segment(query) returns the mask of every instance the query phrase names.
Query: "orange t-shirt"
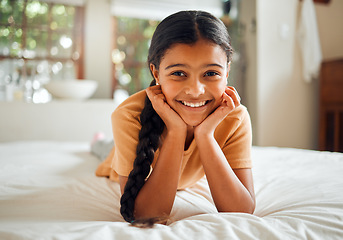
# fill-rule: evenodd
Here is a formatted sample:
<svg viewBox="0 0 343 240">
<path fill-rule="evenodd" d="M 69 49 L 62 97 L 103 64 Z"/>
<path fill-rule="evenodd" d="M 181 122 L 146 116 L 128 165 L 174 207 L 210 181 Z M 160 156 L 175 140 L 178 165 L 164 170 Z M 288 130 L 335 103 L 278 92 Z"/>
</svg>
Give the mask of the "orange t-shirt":
<svg viewBox="0 0 343 240">
<path fill-rule="evenodd" d="M 114 181 L 118 181 L 118 175 L 124 176 L 128 176 L 133 167 L 133 163 L 136 156 L 136 147 L 138 143 L 138 135 L 141 127 L 139 119 L 141 111 L 144 107 L 144 102 L 146 95 L 145 91 L 141 91 L 131 96 L 115 109 L 111 117 L 113 130 L 114 146 L 107 158 L 99 165 L 96 171 L 96 176 L 105 176 Z M 226 157 L 232 169 L 247 168 L 252 168 L 250 153 L 251 154 L 252 137 L 250 117 L 246 108 L 241 105 L 231 112 L 217 127 L 215 131 L 214 136 Z M 181 175 L 177 189 L 183 189 L 189 187 L 194 184 L 204 176 L 204 172 L 195 140 L 193 140 L 188 149 L 184 151 L 181 171 Z M 156 150 L 152 168 L 153 169 L 157 160 L 160 150 Z"/>
</svg>

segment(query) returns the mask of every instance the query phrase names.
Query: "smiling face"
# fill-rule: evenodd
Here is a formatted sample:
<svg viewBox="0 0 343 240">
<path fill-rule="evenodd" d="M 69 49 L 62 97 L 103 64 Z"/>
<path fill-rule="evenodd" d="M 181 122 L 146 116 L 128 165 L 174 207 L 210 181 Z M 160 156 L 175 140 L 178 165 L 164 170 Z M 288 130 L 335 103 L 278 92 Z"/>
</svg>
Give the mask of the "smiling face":
<svg viewBox="0 0 343 240">
<path fill-rule="evenodd" d="M 222 101 L 222 96 L 225 90 L 226 86 L 229 68 L 227 61 L 227 57 L 224 51 L 220 46 L 202 39 L 191 45 L 187 44 L 176 44 L 167 50 L 160 63 L 159 69 L 156 69 L 154 65 L 149 66 L 155 78 L 157 83 L 161 85 L 162 91 L 166 98 L 167 103 L 174 109 L 189 126 L 197 126 L 210 114 L 219 106 Z"/>
</svg>

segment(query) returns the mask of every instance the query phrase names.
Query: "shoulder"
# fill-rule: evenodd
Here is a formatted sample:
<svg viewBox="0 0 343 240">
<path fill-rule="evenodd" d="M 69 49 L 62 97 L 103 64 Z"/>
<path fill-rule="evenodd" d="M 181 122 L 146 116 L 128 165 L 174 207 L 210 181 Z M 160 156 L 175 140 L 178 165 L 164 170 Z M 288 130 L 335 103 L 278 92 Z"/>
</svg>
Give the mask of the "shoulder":
<svg viewBox="0 0 343 240">
<path fill-rule="evenodd" d="M 243 129 L 247 130 L 251 127 L 251 123 L 249 114 L 247 108 L 243 105 L 238 106 L 240 107 L 235 108 L 232 112 L 228 114 L 224 120 L 218 126 L 216 130 L 219 134 L 227 135 L 229 136 L 234 134 L 237 130 L 238 129 Z"/>
<path fill-rule="evenodd" d="M 146 95 L 145 89 L 132 95 L 119 105 L 114 111 L 111 116 L 112 120 L 113 121 L 122 119 L 123 120 L 127 120 L 138 121 L 142 110 L 144 107 Z"/>
<path fill-rule="evenodd" d="M 230 113 L 228 115 L 225 119 L 230 119 L 238 121 L 242 121 L 247 117 L 249 117 L 249 114 L 247 108 L 243 105 L 241 105 L 236 108 Z"/>
</svg>

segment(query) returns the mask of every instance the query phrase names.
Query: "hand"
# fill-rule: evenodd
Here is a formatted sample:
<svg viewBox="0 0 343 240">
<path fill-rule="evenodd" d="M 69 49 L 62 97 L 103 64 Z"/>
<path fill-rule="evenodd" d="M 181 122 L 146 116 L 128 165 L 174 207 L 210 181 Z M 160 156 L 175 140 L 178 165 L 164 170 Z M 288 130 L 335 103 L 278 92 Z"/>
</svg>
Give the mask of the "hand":
<svg viewBox="0 0 343 240">
<path fill-rule="evenodd" d="M 187 126 L 186 124 L 179 115 L 171 108 L 167 102 L 160 85 L 155 85 L 157 86 L 153 86 L 146 89 L 147 96 L 148 96 L 151 102 L 154 109 L 161 118 L 165 124 L 168 131 L 171 130 L 179 131 L 183 129 L 184 129 L 186 133 Z"/>
<path fill-rule="evenodd" d="M 240 98 L 235 88 L 230 86 L 231 87 L 226 87 L 226 88 L 222 96 L 222 102 L 213 113 L 210 114 L 202 123 L 197 126 L 196 126 L 194 131 L 195 137 L 199 137 L 210 134 L 212 137 L 216 128 L 223 119 L 232 111 L 237 107 L 240 105 Z"/>
</svg>

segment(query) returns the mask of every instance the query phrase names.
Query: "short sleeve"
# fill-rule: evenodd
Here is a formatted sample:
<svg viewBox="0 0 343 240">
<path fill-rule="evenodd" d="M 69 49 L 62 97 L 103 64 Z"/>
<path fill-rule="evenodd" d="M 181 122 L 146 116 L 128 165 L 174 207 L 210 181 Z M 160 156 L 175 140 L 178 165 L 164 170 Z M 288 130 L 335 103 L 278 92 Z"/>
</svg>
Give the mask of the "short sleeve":
<svg viewBox="0 0 343 240">
<path fill-rule="evenodd" d="M 246 108 L 242 107 L 240 110 L 241 112 L 238 117 L 234 117 L 229 120 L 230 128 L 231 128 L 228 139 L 226 139 L 225 143 L 222 149 L 232 169 L 248 168 L 252 168 L 251 153 L 252 139 L 252 135 L 251 122 L 249 114 Z"/>
<path fill-rule="evenodd" d="M 115 144 L 115 150 L 114 155 L 112 161 L 112 169 L 119 175 L 124 176 L 128 176 L 131 171 L 133 167 L 133 163 L 136 156 L 136 148 L 138 141 L 138 136 L 140 128 L 139 119 L 135 117 L 129 112 L 119 108 L 114 111 L 111 116 L 113 132 L 113 136 Z"/>
</svg>

